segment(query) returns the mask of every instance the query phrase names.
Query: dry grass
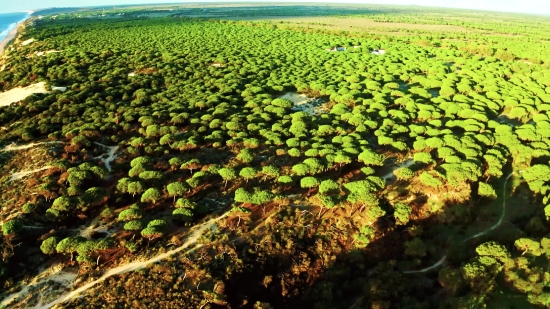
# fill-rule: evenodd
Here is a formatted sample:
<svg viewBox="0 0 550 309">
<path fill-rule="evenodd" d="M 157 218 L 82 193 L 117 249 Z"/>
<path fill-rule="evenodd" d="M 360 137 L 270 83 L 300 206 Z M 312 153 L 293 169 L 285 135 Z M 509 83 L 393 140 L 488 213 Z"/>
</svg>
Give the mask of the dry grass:
<svg viewBox="0 0 550 309">
<path fill-rule="evenodd" d="M 376 22 L 371 19 L 355 17 L 351 18 L 325 17 L 295 17 L 273 16 L 268 16 L 264 17 L 255 17 L 245 18 L 239 17 L 223 18 L 226 19 L 257 21 L 284 22 L 294 26 L 329 29 L 334 30 L 371 30 L 390 31 L 391 35 L 396 33 L 393 31 L 408 30 L 415 30 L 445 32 L 479 32 L 479 31 L 458 26 L 450 25 L 435 25 L 423 24 L 401 23 L 384 23 Z"/>
</svg>

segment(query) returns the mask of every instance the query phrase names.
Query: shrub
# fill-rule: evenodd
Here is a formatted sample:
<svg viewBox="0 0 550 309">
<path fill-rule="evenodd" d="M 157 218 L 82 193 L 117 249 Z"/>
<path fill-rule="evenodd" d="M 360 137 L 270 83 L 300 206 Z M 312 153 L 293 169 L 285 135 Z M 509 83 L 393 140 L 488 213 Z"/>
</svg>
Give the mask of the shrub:
<svg viewBox="0 0 550 309">
<path fill-rule="evenodd" d="M 48 255 L 56 253 L 56 247 L 58 243 L 58 242 L 57 238 L 52 236 L 44 240 L 41 245 L 40 248 L 43 253 Z"/>
<path fill-rule="evenodd" d="M 142 220 L 134 220 L 126 222 L 123 228 L 128 231 L 134 231 L 141 230 L 144 228 L 144 224 L 140 221 Z"/>
<path fill-rule="evenodd" d="M 22 228 L 22 224 L 19 220 L 15 219 L 2 223 L 2 229 L 3 235 L 11 235 L 15 234 Z"/>
</svg>

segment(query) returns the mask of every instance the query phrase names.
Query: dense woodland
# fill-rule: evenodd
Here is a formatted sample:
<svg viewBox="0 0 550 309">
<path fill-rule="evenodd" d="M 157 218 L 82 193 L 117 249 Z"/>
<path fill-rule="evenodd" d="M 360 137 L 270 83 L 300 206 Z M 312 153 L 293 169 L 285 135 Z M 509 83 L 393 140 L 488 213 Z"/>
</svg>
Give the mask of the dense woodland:
<svg viewBox="0 0 550 309">
<path fill-rule="evenodd" d="M 33 44 L 17 46 L 4 56 L 0 79 L 2 91 L 43 81 L 50 86 L 65 86 L 68 90 L 33 95 L 20 102 L 0 108 L 0 145 L 39 143 L 36 147 L 0 153 L 0 218 L 2 222 L 0 284 L 5 296 L 20 289 L 20 280 L 34 276 L 43 264 L 55 262 L 78 272 L 83 281 L 100 277 L 105 270 L 137 258 L 151 257 L 181 245 L 194 227 L 223 214 L 228 214 L 202 234 L 193 250 L 183 251 L 140 270 L 115 276 L 59 307 L 68 308 L 515 308 L 550 307 L 550 200 L 550 87 L 549 18 L 537 17 L 490 13 L 387 7 L 349 9 L 318 7 L 319 15 L 372 19 L 379 23 L 459 25 L 468 31 L 409 30 L 410 35 L 332 29 L 297 23 L 216 18 L 189 18 L 177 11 L 161 18 L 138 17 L 143 11 L 131 11 L 123 18 L 77 18 L 78 13 L 32 20 L 18 41 L 34 38 Z M 325 100 L 324 112 L 316 115 L 296 110 L 291 101 L 279 98 L 290 91 Z M 287 6 L 234 10 L 234 17 L 295 15 L 306 11 Z M 12 173 L 46 165 L 50 167 L 17 181 L 11 178 Z M 109 230 L 84 236 L 77 227 L 107 225 Z M 105 166 L 106 146 L 116 146 L 116 160 Z M 21 307 L 37 305 L 37 297 L 13 305 Z M 59 51 L 39 57 L 35 53 L 50 50 Z M 326 51 L 336 47 L 348 47 L 342 52 Z M 384 56 L 370 53 L 382 49 Z"/>
</svg>

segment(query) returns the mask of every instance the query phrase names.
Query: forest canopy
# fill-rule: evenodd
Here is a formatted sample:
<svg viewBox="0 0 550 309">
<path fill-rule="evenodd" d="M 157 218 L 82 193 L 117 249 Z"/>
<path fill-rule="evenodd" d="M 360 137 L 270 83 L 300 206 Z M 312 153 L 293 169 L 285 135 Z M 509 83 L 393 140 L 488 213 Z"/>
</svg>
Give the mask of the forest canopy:
<svg viewBox="0 0 550 309">
<path fill-rule="evenodd" d="M 1 145 L 0 200 L 0 281 L 5 305 L 36 306 L 52 301 L 65 308 L 131 307 L 136 308 L 489 308 L 548 307 L 550 188 L 550 88 L 549 19 L 545 17 L 442 9 L 388 6 L 216 5 L 201 7 L 167 6 L 152 12 L 144 8 L 81 9 L 74 11 L 44 11 L 44 16 L 32 18 L 0 60 L 0 91 L 5 92 L 43 82 L 47 89 L 0 108 Z M 64 289 L 82 287 L 106 274 L 110 276 L 76 298 L 64 299 Z"/>
</svg>

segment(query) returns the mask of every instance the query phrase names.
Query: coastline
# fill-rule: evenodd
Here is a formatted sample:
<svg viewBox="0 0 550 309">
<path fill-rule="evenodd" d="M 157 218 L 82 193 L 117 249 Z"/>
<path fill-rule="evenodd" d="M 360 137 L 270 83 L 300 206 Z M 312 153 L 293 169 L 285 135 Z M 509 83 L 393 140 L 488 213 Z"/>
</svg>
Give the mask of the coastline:
<svg viewBox="0 0 550 309">
<path fill-rule="evenodd" d="M 9 42 L 13 40 L 17 35 L 20 31 L 25 22 L 30 18 L 32 14 L 30 10 L 29 12 L 29 16 L 23 20 L 17 23 L 15 28 L 9 32 L 7 36 L 0 42 L 0 56 L 2 56 Z"/>
</svg>

